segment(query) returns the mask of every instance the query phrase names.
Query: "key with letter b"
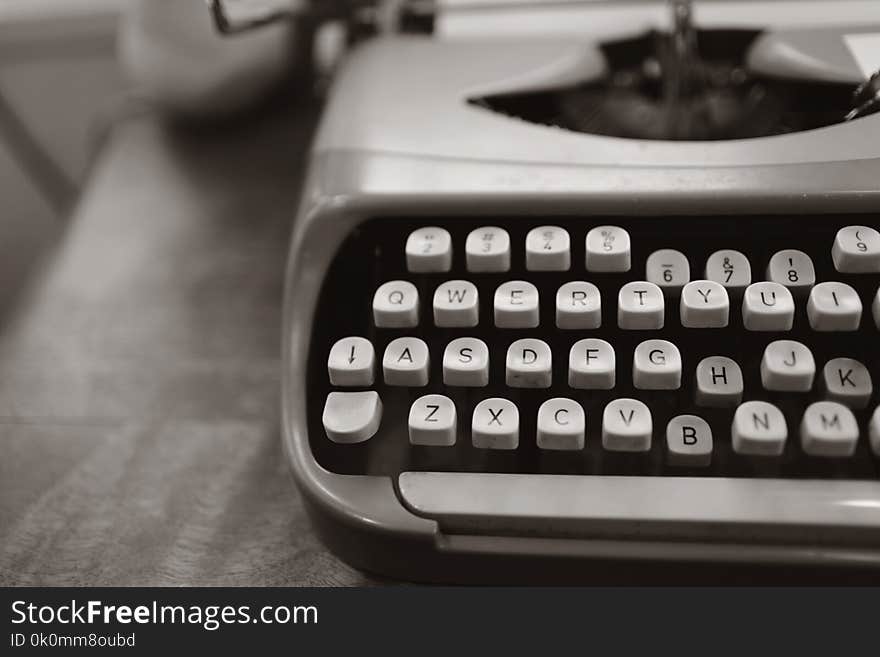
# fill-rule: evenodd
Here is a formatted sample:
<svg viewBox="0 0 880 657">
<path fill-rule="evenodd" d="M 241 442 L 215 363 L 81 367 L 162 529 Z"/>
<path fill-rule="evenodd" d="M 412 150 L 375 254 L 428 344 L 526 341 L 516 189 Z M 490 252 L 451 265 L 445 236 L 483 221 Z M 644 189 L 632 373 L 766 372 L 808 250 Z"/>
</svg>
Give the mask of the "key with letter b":
<svg viewBox="0 0 880 657">
<path fill-rule="evenodd" d="M 712 431 L 707 422 L 698 416 L 690 415 L 681 415 L 674 418 L 668 423 L 666 435 L 667 441 L 667 459 L 671 465 L 695 467 L 704 467 L 710 465 L 713 447 Z"/>
</svg>

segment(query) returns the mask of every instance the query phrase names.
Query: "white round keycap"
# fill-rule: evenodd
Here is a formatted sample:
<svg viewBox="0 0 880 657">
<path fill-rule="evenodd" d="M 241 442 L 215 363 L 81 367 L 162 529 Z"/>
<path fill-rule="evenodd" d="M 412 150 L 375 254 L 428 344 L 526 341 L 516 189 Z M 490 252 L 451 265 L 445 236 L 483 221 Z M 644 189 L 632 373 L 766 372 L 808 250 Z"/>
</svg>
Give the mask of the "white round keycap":
<svg viewBox="0 0 880 657">
<path fill-rule="evenodd" d="M 875 456 L 880 457 L 880 406 L 878 406 L 873 413 L 869 425 L 869 437 L 871 448 Z"/>
<path fill-rule="evenodd" d="M 880 272 L 880 233 L 872 228 L 864 226 L 849 226 L 841 229 L 836 234 L 832 248 L 832 257 L 836 270 L 842 273 L 861 273 Z"/>
<path fill-rule="evenodd" d="M 429 350 L 427 345 L 423 340 L 413 337 L 400 337 L 389 343 L 385 350 L 383 358 L 383 373 L 385 384 L 392 386 L 403 386 L 422 387 L 428 384 L 429 370 Z"/>
<path fill-rule="evenodd" d="M 466 240 L 466 264 L 469 272 L 504 272 L 510 270 L 511 247 L 509 234 L 502 228 L 489 226 L 476 229 L 470 232 Z"/>
<path fill-rule="evenodd" d="M 860 324 L 862 311 L 862 303 L 856 291 L 850 286 L 844 283 L 836 282 L 824 282 L 817 285 L 811 290 L 807 307 L 807 313 L 810 325 L 815 331 L 853 331 L 858 330 Z"/>
<path fill-rule="evenodd" d="M 412 283 L 405 281 L 389 281 L 380 286 L 374 294 L 373 305 L 374 322 L 376 327 L 385 328 L 410 328 L 418 325 L 419 302 L 417 289 Z"/>
<path fill-rule="evenodd" d="M 581 281 L 575 281 L 563 284 L 558 290 L 556 297 L 556 324 L 558 328 L 571 330 L 584 329 L 595 329 L 601 327 L 601 297 L 600 292 L 594 284 Z"/>
<path fill-rule="evenodd" d="M 613 226 L 600 226 L 592 229 L 588 232 L 585 242 L 586 251 L 585 258 L 585 265 L 587 270 L 593 272 L 628 272 L 631 267 L 631 246 L 630 237 L 627 231 L 619 227 Z"/>
<path fill-rule="evenodd" d="M 327 437 L 333 442 L 345 444 L 351 444 L 363 442 L 375 435 L 381 422 L 382 410 L 382 404 L 377 392 L 372 391 L 364 392 L 331 392 L 327 397 L 322 416 L 322 421 Z"/>
<path fill-rule="evenodd" d="M 646 277 L 648 281 L 664 289 L 679 289 L 690 281 L 690 267 L 688 259 L 682 252 L 671 249 L 660 249 L 649 256 L 646 263 Z"/>
<path fill-rule="evenodd" d="M 677 347 L 670 342 L 663 340 L 648 340 L 641 343 L 636 347 L 633 359 L 633 384 L 635 388 L 646 390 L 674 390 L 680 388 L 681 384 L 682 366 L 681 356 Z"/>
<path fill-rule="evenodd" d="M 479 302 L 478 291 L 475 285 L 469 281 L 459 280 L 443 282 L 435 291 L 433 299 L 433 309 L 435 325 L 439 327 L 475 327 L 479 321 Z"/>
<path fill-rule="evenodd" d="M 806 392 L 811 389 L 815 375 L 816 367 L 814 358 L 810 350 L 800 342 L 789 340 L 779 340 L 771 343 L 765 349 L 761 363 L 760 370 L 763 387 L 770 391 L 797 392 Z"/>
<path fill-rule="evenodd" d="M 557 226 L 542 226 L 531 230 L 526 236 L 526 269 L 530 271 L 565 271 L 569 269 L 571 257 L 570 238 L 567 231 Z"/>
<path fill-rule="evenodd" d="M 480 402 L 473 411 L 471 428 L 473 445 L 478 448 L 495 449 L 517 449 L 519 440 L 519 412 L 517 407 L 508 400 L 500 398 L 490 398 Z"/>
<path fill-rule="evenodd" d="M 649 409 L 643 402 L 632 399 L 617 399 L 609 403 L 605 408 L 603 413 L 602 442 L 604 449 L 611 451 L 634 452 L 646 452 L 650 450 L 653 430 L 652 417 Z"/>
<path fill-rule="evenodd" d="M 657 285 L 647 282 L 631 282 L 624 285 L 620 290 L 618 296 L 618 324 L 621 329 L 642 330 L 654 330 L 663 328 L 665 315 L 665 306 L 663 292 Z"/>
<path fill-rule="evenodd" d="M 328 359 L 328 372 L 331 385 L 338 386 L 371 386 L 374 381 L 375 355 L 372 343 L 361 337 L 347 337 L 339 340 L 332 346 Z"/>
<path fill-rule="evenodd" d="M 510 281 L 504 283 L 497 288 L 494 297 L 494 317 L 496 328 L 536 328 L 539 324 L 539 296 L 537 288 L 531 283 L 523 281 Z"/>
<path fill-rule="evenodd" d="M 455 405 L 448 397 L 437 394 L 431 394 L 420 397 L 412 404 L 408 418 L 409 438 L 411 444 L 429 446 L 453 446 L 456 441 L 457 417 Z"/>
<path fill-rule="evenodd" d="M 448 231 L 438 227 L 424 227 L 411 232 L 407 240 L 405 249 L 408 270 L 413 273 L 444 272 L 451 270 L 452 258 L 452 240 Z"/>
<path fill-rule="evenodd" d="M 795 306 L 792 294 L 788 288 L 777 282 L 756 282 L 747 287 L 744 295 L 742 309 L 743 322 L 745 329 L 753 331 L 790 331 L 793 325 Z"/>
<path fill-rule="evenodd" d="M 738 405 L 741 401 L 744 388 L 743 375 L 740 367 L 736 362 L 729 358 L 721 356 L 712 356 L 702 359 L 696 368 L 696 402 L 699 406 L 708 407 L 730 407 Z"/>
<path fill-rule="evenodd" d="M 668 423 L 666 431 L 667 459 L 670 465 L 692 467 L 707 467 L 711 462 L 713 447 L 713 440 L 711 428 L 706 421 L 696 415 L 680 415 L 675 417 Z"/>
<path fill-rule="evenodd" d="M 714 252 L 707 260 L 705 271 L 705 278 L 718 283 L 727 288 L 736 289 L 744 289 L 752 282 L 751 267 L 748 259 L 744 254 L 735 250 L 725 249 Z"/>
<path fill-rule="evenodd" d="M 786 249 L 773 254 L 768 264 L 767 271 L 767 280 L 783 285 L 796 293 L 809 288 L 815 284 L 816 276 L 813 262 L 809 255 L 800 250 Z"/>
<path fill-rule="evenodd" d="M 872 313 L 875 324 L 878 329 L 880 329 L 880 286 L 875 294 L 874 299 L 872 303 Z"/>
<path fill-rule="evenodd" d="M 836 402 L 820 401 L 812 404 L 805 410 L 800 429 L 801 444 L 804 451 L 809 455 L 824 457 L 850 457 L 855 451 L 859 435 L 859 428 L 855 417 L 849 408 Z"/>
<path fill-rule="evenodd" d="M 549 388 L 552 383 L 552 354 L 549 346 L 541 340 L 528 338 L 518 340 L 512 343 L 508 349 L 506 359 L 506 386 L 517 388 Z"/>
<path fill-rule="evenodd" d="M 865 408 L 870 400 L 873 390 L 871 375 L 864 363 L 848 358 L 834 358 L 826 363 L 822 371 L 823 386 L 829 398 L 844 404 L 851 408 Z"/>
<path fill-rule="evenodd" d="M 788 433 L 785 417 L 777 407 L 769 403 L 761 401 L 749 401 L 740 405 L 735 412 L 731 433 L 733 450 L 740 455 L 766 456 L 779 456 L 783 453 Z"/>
<path fill-rule="evenodd" d="M 539 448 L 550 450 L 579 450 L 584 448 L 586 419 L 582 406 L 573 400 L 565 398 L 555 398 L 546 401 L 539 407 L 537 421 L 537 444 Z"/>
<path fill-rule="evenodd" d="M 489 351 L 485 342 L 476 338 L 463 337 L 452 340 L 445 349 L 443 359 L 443 381 L 445 385 L 467 387 L 483 387 L 489 384 Z"/>
<path fill-rule="evenodd" d="M 569 356 L 569 386 L 576 389 L 601 389 L 605 390 L 614 388 L 616 380 L 616 371 L 615 352 L 611 344 L 603 340 L 595 338 L 581 339 L 572 346 Z"/>
<path fill-rule="evenodd" d="M 718 282 L 709 280 L 699 280 L 686 284 L 682 290 L 680 305 L 680 318 L 682 325 L 687 328 L 722 328 L 728 326 L 730 302 L 726 288 Z"/>
</svg>

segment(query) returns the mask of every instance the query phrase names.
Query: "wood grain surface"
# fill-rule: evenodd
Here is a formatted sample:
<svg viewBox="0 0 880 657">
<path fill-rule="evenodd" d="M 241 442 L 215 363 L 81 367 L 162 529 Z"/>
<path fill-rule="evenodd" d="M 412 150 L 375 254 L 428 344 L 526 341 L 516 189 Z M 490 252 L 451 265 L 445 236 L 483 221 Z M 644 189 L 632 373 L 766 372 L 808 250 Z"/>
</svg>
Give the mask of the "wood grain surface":
<svg viewBox="0 0 880 657">
<path fill-rule="evenodd" d="M 3 323 L 0 338 L 0 585 L 355 585 L 375 582 L 329 555 L 313 533 L 281 452 L 279 430 L 281 295 L 288 240 L 316 113 L 313 107 L 279 109 L 234 125 L 194 130 L 170 129 L 151 117 L 130 120 L 116 127 L 66 232 Z"/>
</svg>

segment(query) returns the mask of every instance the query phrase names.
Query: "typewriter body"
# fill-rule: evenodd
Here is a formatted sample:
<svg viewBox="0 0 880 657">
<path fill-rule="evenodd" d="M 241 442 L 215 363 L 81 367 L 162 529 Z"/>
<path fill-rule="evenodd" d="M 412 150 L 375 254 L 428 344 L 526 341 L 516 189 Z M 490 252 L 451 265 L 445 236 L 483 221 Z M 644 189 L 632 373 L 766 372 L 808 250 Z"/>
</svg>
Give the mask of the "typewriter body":
<svg viewBox="0 0 880 657">
<path fill-rule="evenodd" d="M 470 19 L 481 9 L 440 8 L 415 31 L 384 33 L 352 49 L 333 82 L 294 231 L 285 292 L 283 438 L 294 476 L 328 545 L 355 566 L 408 579 L 592 581 L 610 568 L 633 574 L 648 563 L 697 573 L 701 567 L 854 568 L 872 575 L 880 566 L 880 295 L 880 119 L 871 72 L 880 67 L 880 7 L 854 2 L 832 27 L 822 20 L 832 2 L 697 2 L 696 27 L 685 3 L 548 3 L 531 19 L 526 3 L 486 8 L 486 35 Z M 499 18 L 505 10 L 523 14 L 508 24 Z"/>
</svg>

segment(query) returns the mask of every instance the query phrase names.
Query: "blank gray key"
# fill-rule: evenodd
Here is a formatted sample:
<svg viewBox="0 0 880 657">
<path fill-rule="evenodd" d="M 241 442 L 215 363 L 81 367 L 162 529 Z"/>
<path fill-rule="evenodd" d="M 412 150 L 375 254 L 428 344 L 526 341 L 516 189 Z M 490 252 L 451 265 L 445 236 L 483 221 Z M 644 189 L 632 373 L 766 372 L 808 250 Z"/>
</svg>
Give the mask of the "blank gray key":
<svg viewBox="0 0 880 657">
<path fill-rule="evenodd" d="M 327 437 L 335 443 L 352 444 L 363 442 L 371 438 L 378 430 L 382 415 L 382 404 L 377 392 L 373 391 L 363 392 L 332 392 L 327 396 L 322 416 L 322 421 Z"/>
<path fill-rule="evenodd" d="M 740 366 L 736 362 L 729 358 L 721 356 L 713 356 L 702 359 L 696 368 L 696 404 L 705 407 L 731 407 L 739 404 L 743 394 L 743 378 Z"/>
</svg>

